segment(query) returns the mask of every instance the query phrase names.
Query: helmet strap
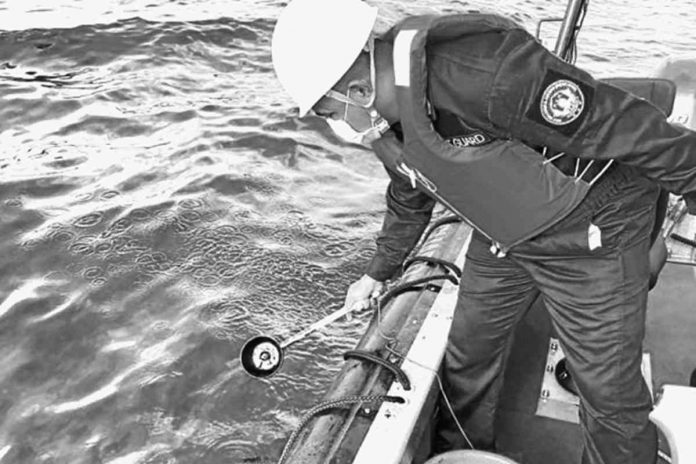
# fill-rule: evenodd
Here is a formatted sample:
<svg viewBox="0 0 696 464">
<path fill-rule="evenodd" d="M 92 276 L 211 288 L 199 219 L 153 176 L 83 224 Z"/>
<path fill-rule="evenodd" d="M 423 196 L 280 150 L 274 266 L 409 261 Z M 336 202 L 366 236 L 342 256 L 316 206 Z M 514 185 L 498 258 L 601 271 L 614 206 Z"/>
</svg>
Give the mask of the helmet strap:
<svg viewBox="0 0 696 464">
<path fill-rule="evenodd" d="M 374 35 L 370 34 L 367 45 L 369 54 L 370 77 L 370 81 L 372 88 L 372 93 L 369 101 L 366 105 L 366 107 L 373 107 L 376 97 L 376 77 L 375 54 L 375 42 Z"/>
</svg>

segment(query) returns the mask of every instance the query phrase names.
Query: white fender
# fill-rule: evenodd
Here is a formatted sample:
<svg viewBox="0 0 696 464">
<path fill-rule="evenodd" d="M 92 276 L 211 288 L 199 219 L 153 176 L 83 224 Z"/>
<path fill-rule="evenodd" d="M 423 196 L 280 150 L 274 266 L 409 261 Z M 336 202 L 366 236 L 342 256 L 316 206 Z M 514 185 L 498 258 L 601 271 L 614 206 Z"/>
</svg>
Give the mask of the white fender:
<svg viewBox="0 0 696 464">
<path fill-rule="evenodd" d="M 696 463 L 696 437 L 695 433 L 696 427 L 696 388 L 677 385 L 664 385 L 660 399 L 650 414 L 650 418 L 664 434 L 669 444 L 672 464 L 689 464 Z"/>
</svg>

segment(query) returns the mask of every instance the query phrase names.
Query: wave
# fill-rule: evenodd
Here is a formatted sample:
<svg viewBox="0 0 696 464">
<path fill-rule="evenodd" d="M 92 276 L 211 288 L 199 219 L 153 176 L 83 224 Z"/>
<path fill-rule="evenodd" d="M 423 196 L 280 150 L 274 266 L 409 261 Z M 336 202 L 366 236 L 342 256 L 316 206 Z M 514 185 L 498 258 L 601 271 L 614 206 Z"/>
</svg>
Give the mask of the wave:
<svg viewBox="0 0 696 464">
<path fill-rule="evenodd" d="M 62 139 L 77 132 L 98 137 L 120 138 L 147 137 L 164 127 L 191 122 L 187 127 L 195 129 L 198 119 L 197 107 L 205 107 L 205 123 L 246 106 L 262 103 L 251 99 L 261 75 L 268 83 L 263 87 L 280 90 L 271 73 L 270 42 L 273 21 L 269 19 L 240 20 L 227 17 L 212 20 L 155 22 L 136 17 L 108 24 L 86 25 L 62 29 L 36 29 L 0 32 L 0 91 L 4 96 L 4 103 L 0 111 L 0 136 L 7 135 L 9 140 L 1 151 L 14 152 L 27 145 L 29 133 L 36 142 L 47 136 Z"/>
<path fill-rule="evenodd" d="M 127 56 L 146 56 L 155 61 L 168 58 L 185 58 L 194 50 L 186 47 L 217 47 L 228 50 L 244 50 L 248 53 L 255 53 L 258 46 L 268 42 L 274 22 L 268 19 L 243 21 L 232 18 L 198 21 L 154 22 L 135 17 L 109 24 L 87 25 L 61 29 L 36 29 L 0 32 L 0 42 L 4 43 L 0 51 L 0 77 L 23 66 L 37 66 L 62 69 L 78 67 L 99 66 Z M 68 79 L 73 76 L 62 76 Z"/>
</svg>

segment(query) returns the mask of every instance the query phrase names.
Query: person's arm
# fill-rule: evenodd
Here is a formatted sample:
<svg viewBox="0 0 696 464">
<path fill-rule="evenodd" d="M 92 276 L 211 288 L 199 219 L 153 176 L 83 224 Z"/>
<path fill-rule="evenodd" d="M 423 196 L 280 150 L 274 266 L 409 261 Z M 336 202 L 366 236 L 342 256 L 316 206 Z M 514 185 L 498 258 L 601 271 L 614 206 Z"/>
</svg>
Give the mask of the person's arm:
<svg viewBox="0 0 696 464">
<path fill-rule="evenodd" d="M 366 270 L 366 274 L 373 279 L 380 282 L 392 277 L 400 267 L 407 256 L 415 246 L 430 220 L 435 201 L 426 194 L 417 189 L 412 188 L 410 182 L 404 177 L 387 169 L 391 180 L 388 186 L 386 194 L 387 209 L 380 234 L 376 240 L 377 248 L 373 257 Z"/>
<path fill-rule="evenodd" d="M 612 159 L 634 168 L 672 193 L 684 195 L 690 213 L 696 214 L 696 132 L 669 123 L 662 111 L 649 102 L 611 85 L 596 80 L 587 73 L 561 60 L 547 50 L 530 35 L 523 33 L 519 44 L 503 60 L 495 75 L 489 99 L 488 112 L 491 122 L 508 133 L 510 137 L 520 139 L 529 144 L 541 145 L 580 158 L 602 160 Z"/>
<path fill-rule="evenodd" d="M 404 260 L 418 241 L 429 222 L 435 201 L 417 189 L 413 189 L 409 181 L 388 169 L 387 170 L 391 180 L 388 186 L 386 195 L 387 209 L 380 234 L 376 240 L 377 249 L 363 276 L 350 285 L 346 294 L 344 305 L 355 310 L 368 308 L 370 304 L 370 299 L 377 297 L 383 289 L 383 282 L 392 277 L 401 266 Z"/>
</svg>

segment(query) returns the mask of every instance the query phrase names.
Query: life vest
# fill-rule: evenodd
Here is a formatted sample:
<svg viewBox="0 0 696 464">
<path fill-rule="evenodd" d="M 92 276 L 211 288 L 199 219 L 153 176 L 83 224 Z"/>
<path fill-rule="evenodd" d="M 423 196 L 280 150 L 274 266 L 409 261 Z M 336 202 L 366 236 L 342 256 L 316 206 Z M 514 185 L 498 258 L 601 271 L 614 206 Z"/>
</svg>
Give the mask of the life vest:
<svg viewBox="0 0 696 464">
<path fill-rule="evenodd" d="M 500 139 L 481 146 L 453 146 L 436 132 L 429 114 L 427 94 L 428 72 L 426 60 L 426 44 L 455 39 L 466 35 L 490 32 L 503 32 L 520 28 L 515 23 L 494 15 L 421 16 L 409 18 L 397 27 L 393 54 L 396 92 L 400 113 L 400 121 L 403 131 L 403 145 L 389 133 L 373 145 L 376 153 L 387 167 L 410 178 L 413 186 L 420 186 L 493 241 L 497 248 L 504 251 L 537 235 L 561 220 L 581 202 L 589 190 L 591 184 L 581 179 L 567 176 L 537 151 L 519 141 Z M 459 85 L 466 89 L 468 76 L 456 76 Z"/>
</svg>

